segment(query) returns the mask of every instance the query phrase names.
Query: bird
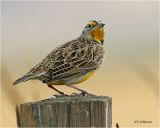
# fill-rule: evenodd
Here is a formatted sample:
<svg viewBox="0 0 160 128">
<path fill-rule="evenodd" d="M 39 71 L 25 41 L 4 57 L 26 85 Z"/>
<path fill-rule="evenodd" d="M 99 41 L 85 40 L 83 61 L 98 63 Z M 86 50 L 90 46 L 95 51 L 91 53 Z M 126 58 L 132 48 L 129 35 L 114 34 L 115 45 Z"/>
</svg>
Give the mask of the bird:
<svg viewBox="0 0 160 128">
<path fill-rule="evenodd" d="M 73 88 L 79 91 L 83 94 L 89 94 L 87 91 L 77 87 L 75 85 L 85 81 L 91 77 L 99 68 L 103 62 L 104 60 L 105 53 L 104 44 L 104 37 L 105 33 L 104 28 L 104 23 L 98 20 L 90 20 L 92 21 L 88 21 L 79 37 L 72 40 L 61 45 L 57 47 L 49 54 L 39 63 L 36 65 L 24 75 L 18 79 L 14 82 L 13 81 L 13 85 L 16 85 L 22 82 L 24 82 L 30 80 L 39 80 L 50 88 L 57 92 L 59 94 L 64 95 L 65 93 L 55 88 L 55 86 L 60 85 L 65 85 L 69 87 Z"/>
</svg>

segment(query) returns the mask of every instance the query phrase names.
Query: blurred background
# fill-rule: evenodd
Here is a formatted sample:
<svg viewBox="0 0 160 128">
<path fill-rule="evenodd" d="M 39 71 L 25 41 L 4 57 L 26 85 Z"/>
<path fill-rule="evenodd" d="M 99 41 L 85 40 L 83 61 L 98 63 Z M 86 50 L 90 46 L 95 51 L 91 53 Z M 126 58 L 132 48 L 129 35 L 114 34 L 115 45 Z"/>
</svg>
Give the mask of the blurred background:
<svg viewBox="0 0 160 128">
<path fill-rule="evenodd" d="M 107 54 L 103 65 L 97 73 L 87 81 L 78 85 L 76 85 L 97 95 L 103 95 L 112 97 L 113 107 L 113 127 L 117 121 L 121 127 L 146 127 L 158 127 L 158 88 L 158 29 L 159 25 L 158 10 L 158 1 L 150 2 L 152 1 L 131 1 L 117 1 L 95 2 L 91 1 L 85 2 L 60 2 L 46 1 L 36 2 L 37 1 L 19 2 L 3 1 L 1 4 L 1 33 L 2 48 L 1 57 L 2 61 L 1 66 L 1 121 L 1 127 L 16 127 L 16 122 L 15 105 L 28 102 L 38 101 L 49 97 L 56 93 L 50 89 L 39 81 L 29 81 L 16 86 L 12 86 L 13 81 L 20 77 L 28 71 L 39 62 L 57 46 L 73 39 L 79 36 L 83 28 L 89 20 L 97 19 L 102 21 L 106 24 L 105 28 L 106 34 L 104 43 Z M 59 89 L 69 94 L 76 91 L 70 88 L 63 86 L 55 86 Z M 135 123 L 136 120 L 142 121 L 143 120 L 153 122 L 151 123 Z"/>
</svg>

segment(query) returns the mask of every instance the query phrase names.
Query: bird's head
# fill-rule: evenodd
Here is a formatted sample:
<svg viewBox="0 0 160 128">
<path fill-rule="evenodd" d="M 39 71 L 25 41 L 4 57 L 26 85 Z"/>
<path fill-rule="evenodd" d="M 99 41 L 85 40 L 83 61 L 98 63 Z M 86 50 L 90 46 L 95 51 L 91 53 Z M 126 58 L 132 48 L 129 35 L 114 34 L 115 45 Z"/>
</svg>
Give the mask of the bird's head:
<svg viewBox="0 0 160 128">
<path fill-rule="evenodd" d="M 82 32 L 82 35 L 81 36 L 91 40 L 93 40 L 101 44 L 103 44 L 104 38 L 104 28 L 103 28 L 105 24 L 100 21 L 92 20 L 91 22 L 90 20 L 84 28 Z"/>
</svg>

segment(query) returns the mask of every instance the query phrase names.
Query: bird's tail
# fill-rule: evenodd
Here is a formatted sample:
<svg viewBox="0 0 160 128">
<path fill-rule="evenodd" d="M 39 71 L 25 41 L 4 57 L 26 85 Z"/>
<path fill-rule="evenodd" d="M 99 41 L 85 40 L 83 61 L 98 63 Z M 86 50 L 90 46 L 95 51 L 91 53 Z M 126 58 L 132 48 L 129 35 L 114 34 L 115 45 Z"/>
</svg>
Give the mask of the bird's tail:
<svg viewBox="0 0 160 128">
<path fill-rule="evenodd" d="M 33 78 L 33 76 L 31 75 L 25 75 L 15 81 L 13 84 L 14 85 L 18 84 L 22 82 L 24 82 Z"/>
<path fill-rule="evenodd" d="M 12 84 L 15 85 L 19 83 L 27 81 L 33 79 L 37 78 L 46 73 L 44 71 L 42 72 L 30 73 L 25 75 L 18 79 Z"/>
</svg>

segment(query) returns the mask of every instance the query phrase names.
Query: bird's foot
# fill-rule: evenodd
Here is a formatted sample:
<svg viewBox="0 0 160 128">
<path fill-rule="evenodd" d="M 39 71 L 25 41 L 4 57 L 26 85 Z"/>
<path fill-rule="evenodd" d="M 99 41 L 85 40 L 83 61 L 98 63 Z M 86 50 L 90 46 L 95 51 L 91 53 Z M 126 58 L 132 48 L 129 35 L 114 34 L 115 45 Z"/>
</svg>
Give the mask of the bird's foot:
<svg viewBox="0 0 160 128">
<path fill-rule="evenodd" d="M 67 94 L 63 94 L 65 93 L 61 94 L 54 94 L 53 96 L 57 98 L 58 97 L 70 96 Z"/>
<path fill-rule="evenodd" d="M 72 96 L 81 96 L 83 94 L 81 93 L 75 93 L 75 92 L 70 95 Z"/>
<path fill-rule="evenodd" d="M 83 90 L 82 92 L 81 90 L 81 94 L 85 96 L 97 96 L 95 95 Z"/>
<path fill-rule="evenodd" d="M 71 96 L 96 96 L 96 95 L 89 93 L 86 91 L 81 91 L 81 93 L 72 93 Z"/>
</svg>

